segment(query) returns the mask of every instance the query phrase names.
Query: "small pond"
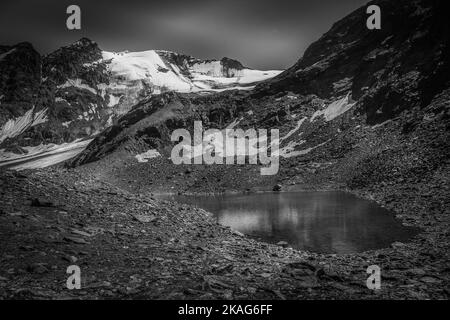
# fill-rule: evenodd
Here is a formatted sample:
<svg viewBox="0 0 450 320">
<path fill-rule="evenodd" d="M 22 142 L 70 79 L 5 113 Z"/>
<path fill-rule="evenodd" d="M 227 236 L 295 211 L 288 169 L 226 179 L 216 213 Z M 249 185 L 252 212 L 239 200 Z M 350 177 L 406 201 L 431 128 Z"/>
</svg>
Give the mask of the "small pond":
<svg viewBox="0 0 450 320">
<path fill-rule="evenodd" d="M 391 212 L 383 208 L 374 202 L 365 200 L 344 192 L 299 192 L 277 193 L 273 192 L 239 195 L 193 196 L 168 196 L 164 198 L 182 203 L 194 205 L 212 212 L 219 223 L 259 240 L 271 243 L 286 242 L 291 246 L 298 249 L 321 253 L 352 253 L 388 247 L 392 243 L 398 241 L 406 241 L 418 233 L 417 229 L 403 226 L 396 220 Z"/>
</svg>

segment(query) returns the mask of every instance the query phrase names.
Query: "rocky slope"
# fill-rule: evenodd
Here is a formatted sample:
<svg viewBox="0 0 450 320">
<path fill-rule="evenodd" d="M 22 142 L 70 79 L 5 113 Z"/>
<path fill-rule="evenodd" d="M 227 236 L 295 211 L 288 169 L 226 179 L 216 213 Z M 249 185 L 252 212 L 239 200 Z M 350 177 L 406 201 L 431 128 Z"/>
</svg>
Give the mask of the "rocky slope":
<svg viewBox="0 0 450 320">
<path fill-rule="evenodd" d="M 42 144 L 72 142 L 78 139 L 87 139 L 95 136 L 141 100 L 155 94 L 167 91 L 194 92 L 206 93 L 231 89 L 250 89 L 258 82 L 277 75 L 278 71 L 263 71 L 251 70 L 233 59 L 211 60 L 205 61 L 188 56 L 166 51 L 125 52 L 117 53 L 102 51 L 94 41 L 85 38 L 42 57 L 27 42 L 11 47 L 0 47 L 0 68 L 1 72 L 0 93 L 0 148 L 4 156 L 31 152 L 33 147 Z"/>
</svg>

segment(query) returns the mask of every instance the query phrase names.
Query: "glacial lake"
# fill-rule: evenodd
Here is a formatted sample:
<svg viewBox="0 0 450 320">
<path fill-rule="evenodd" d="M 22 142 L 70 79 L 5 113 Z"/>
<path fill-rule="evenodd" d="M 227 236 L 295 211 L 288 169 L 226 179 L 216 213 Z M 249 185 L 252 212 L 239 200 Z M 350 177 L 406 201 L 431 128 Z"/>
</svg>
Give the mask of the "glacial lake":
<svg viewBox="0 0 450 320">
<path fill-rule="evenodd" d="M 189 204 L 202 208 L 214 214 L 218 222 L 222 224 L 258 240 L 275 244 L 281 241 L 285 241 L 292 247 L 297 249 L 320 253 L 335 253 L 340 254 L 353 253 L 389 247 L 391 243 L 398 241 L 406 241 L 418 233 L 419 229 L 402 226 L 400 222 L 396 220 L 391 212 L 383 208 L 374 202 L 361 199 L 353 195 L 342 192 L 299 192 L 277 193 L 273 192 L 239 195 L 191 196 L 167 196 L 163 197 L 180 203 Z"/>
</svg>

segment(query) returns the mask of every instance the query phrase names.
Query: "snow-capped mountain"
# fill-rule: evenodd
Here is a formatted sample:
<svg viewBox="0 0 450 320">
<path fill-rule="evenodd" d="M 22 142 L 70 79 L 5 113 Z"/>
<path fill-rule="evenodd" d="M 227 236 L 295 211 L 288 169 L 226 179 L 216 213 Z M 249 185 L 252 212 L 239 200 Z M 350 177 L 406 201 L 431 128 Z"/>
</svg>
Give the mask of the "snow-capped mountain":
<svg viewBox="0 0 450 320">
<path fill-rule="evenodd" d="M 26 148 L 53 143 L 60 144 L 93 137 L 107 127 L 112 125 L 120 116 L 126 113 L 136 104 L 149 96 L 169 91 L 204 94 L 233 89 L 248 90 L 253 88 L 257 82 L 269 79 L 282 71 L 258 71 L 243 66 L 240 62 L 227 58 L 219 60 L 202 60 L 189 56 L 168 51 L 154 50 L 139 52 L 114 52 L 102 51 L 96 43 L 85 37 L 68 46 L 63 47 L 45 56 L 39 55 L 29 43 L 22 43 L 15 46 L 0 46 L 0 149 L 4 153 L 28 153 Z"/>
<path fill-rule="evenodd" d="M 127 112 L 138 101 L 140 97 L 170 91 L 185 93 L 194 92 L 215 92 L 234 89 L 245 90 L 253 89 L 256 83 L 273 77 L 282 72 L 277 70 L 261 71 L 244 67 L 240 62 L 227 58 L 219 60 L 202 60 L 169 51 L 157 50 L 138 52 L 111 52 L 103 51 L 101 62 L 105 63 L 110 73 L 110 84 L 106 86 L 99 86 L 109 94 L 109 106 L 121 105 L 117 109 L 120 114 Z"/>
<path fill-rule="evenodd" d="M 81 153 L 70 162 L 75 166 L 92 163 L 101 168 L 112 163 L 125 170 L 113 173 L 116 181 L 138 181 L 142 187 L 151 191 L 164 189 L 168 192 L 212 192 L 256 190 L 277 184 L 302 187 L 314 184 L 327 189 L 330 183 L 340 186 L 385 189 L 387 202 L 393 192 L 415 203 L 417 192 L 441 194 L 448 189 L 448 162 L 450 147 L 450 45 L 448 17 L 442 3 L 402 0 L 395 1 L 379 0 L 375 2 L 391 14 L 384 17 L 382 31 L 371 31 L 366 28 L 366 9 L 362 7 L 335 24 L 324 36 L 310 46 L 296 64 L 279 76 L 259 84 L 254 90 L 247 92 L 228 92 L 204 96 L 168 93 L 141 102 L 119 120 L 117 124 L 105 130 Z M 194 132 L 194 121 L 202 121 L 205 130 L 213 128 L 222 130 L 231 127 L 242 129 L 279 129 L 279 173 L 271 179 L 262 176 L 256 166 L 230 166 L 226 165 L 196 166 L 185 176 L 186 166 L 174 165 L 170 159 L 174 144 L 170 138 L 174 130 L 182 127 Z M 444 198 L 436 201 L 436 206 L 449 207 Z"/>
<path fill-rule="evenodd" d="M 218 90 L 240 88 L 251 88 L 255 83 L 278 75 L 281 71 L 275 70 L 265 71 L 253 70 L 245 67 L 237 61 L 227 58 L 220 60 L 209 60 L 205 61 L 182 55 L 173 52 L 157 50 L 150 50 L 141 52 L 124 52 L 118 53 L 102 51 L 103 59 L 108 64 L 114 80 L 130 81 L 145 81 L 152 84 L 155 88 L 155 92 L 166 90 L 180 92 L 217 91 Z"/>
</svg>

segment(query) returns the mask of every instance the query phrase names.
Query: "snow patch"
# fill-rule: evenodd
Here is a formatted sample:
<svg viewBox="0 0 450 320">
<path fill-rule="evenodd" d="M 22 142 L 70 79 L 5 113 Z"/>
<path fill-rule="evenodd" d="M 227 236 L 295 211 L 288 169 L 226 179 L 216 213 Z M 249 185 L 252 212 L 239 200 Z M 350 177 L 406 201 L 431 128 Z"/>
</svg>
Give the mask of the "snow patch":
<svg viewBox="0 0 450 320">
<path fill-rule="evenodd" d="M 119 104 L 120 101 L 122 97 L 122 95 L 118 96 L 116 96 L 112 94 L 109 95 L 109 100 L 108 107 L 112 107 L 118 104 Z"/>
<path fill-rule="evenodd" d="M 5 151 L 5 149 L 0 149 L 0 161 L 9 161 L 21 159 L 31 158 L 39 155 L 46 154 L 53 154 L 59 152 L 67 151 L 74 148 L 78 148 L 87 146 L 92 140 L 85 140 L 77 139 L 69 143 L 55 144 L 52 143 L 48 144 L 41 144 L 37 146 L 26 146 L 21 148 L 25 150 L 25 155 L 21 154 L 17 154 L 12 152 Z"/>
<path fill-rule="evenodd" d="M 162 155 L 155 149 L 151 149 L 144 153 L 136 155 L 135 157 L 139 163 L 144 163 L 148 162 L 149 159 L 160 157 Z"/>
<path fill-rule="evenodd" d="M 97 90 L 96 90 L 88 85 L 81 82 L 84 80 L 76 78 L 78 79 L 68 79 L 64 84 L 60 85 L 57 87 L 58 89 L 70 87 L 75 87 L 80 89 L 84 89 L 89 91 L 93 93 L 93 94 L 97 94 Z"/>
<path fill-rule="evenodd" d="M 191 72 L 193 77 L 193 82 L 196 87 L 202 87 L 205 89 L 213 90 L 216 89 L 221 89 L 220 86 L 243 87 L 247 87 L 247 85 L 269 79 L 275 77 L 283 71 L 275 70 L 261 71 L 257 70 L 245 69 L 233 72 L 231 77 L 226 77 L 225 75 L 221 75 L 218 71 L 203 73 L 196 71 L 194 68 Z"/>
<path fill-rule="evenodd" d="M 289 132 L 283 137 L 280 140 L 280 142 L 285 140 L 291 136 L 300 129 L 300 128 L 304 122 L 307 118 L 306 117 L 301 119 L 297 122 L 297 123 L 296 127 Z"/>
<path fill-rule="evenodd" d="M 194 64 L 191 68 L 192 71 L 196 73 L 203 74 L 208 76 L 217 77 L 226 77 L 225 72 L 225 71 L 221 62 L 222 61 L 209 61 L 211 62 L 206 62 L 198 63 Z M 231 74 L 231 78 L 232 77 L 240 76 L 242 70 L 230 69 Z"/>
<path fill-rule="evenodd" d="M 113 115 L 111 114 L 108 119 L 106 125 L 108 127 L 112 126 L 113 124 Z"/>
<path fill-rule="evenodd" d="M 304 140 L 302 140 L 298 142 L 294 141 L 290 141 L 287 146 L 284 147 L 279 150 L 279 153 L 280 157 L 289 158 L 290 156 L 294 151 L 296 147 L 302 145 L 307 142 Z"/>
<path fill-rule="evenodd" d="M 302 150 L 294 151 L 295 146 L 305 143 L 304 141 L 299 142 L 301 143 L 296 143 L 294 142 L 285 147 L 280 150 L 280 156 L 286 158 L 290 158 L 308 154 L 309 153 L 314 150 L 328 143 L 328 142 L 332 140 L 330 139 L 318 145 Z"/>
<path fill-rule="evenodd" d="M 0 150 L 0 166 L 7 166 L 11 169 L 18 170 L 42 168 L 56 164 L 69 159 L 75 156 L 84 150 L 85 148 L 92 140 L 82 140 L 78 139 L 71 142 L 58 145 L 54 144 L 42 145 L 31 147 L 21 147 L 27 151 L 27 155 L 19 155 L 11 152 L 7 152 L 3 149 Z"/>
<path fill-rule="evenodd" d="M 55 102 L 58 102 L 56 103 L 60 102 L 64 102 L 68 103 L 66 99 L 60 97 L 56 97 L 55 100 Z"/>
<path fill-rule="evenodd" d="M 64 122 L 63 121 L 62 126 L 68 128 L 69 126 L 72 122 L 73 121 L 66 121 L 68 122 Z"/>
<path fill-rule="evenodd" d="M 22 116 L 15 119 L 11 119 L 6 122 L 2 127 L 0 131 L 0 143 L 4 141 L 5 139 L 14 137 L 19 135 L 28 129 L 39 124 L 44 123 L 48 120 L 46 114 L 47 108 L 34 113 L 34 107 L 29 110 Z"/>
<path fill-rule="evenodd" d="M 375 130 L 380 127 L 384 126 L 389 123 L 392 122 L 392 119 L 390 119 L 386 121 L 375 125 L 371 127 L 374 131 Z"/>
<path fill-rule="evenodd" d="M 153 50 L 138 52 L 126 52 L 118 53 L 103 51 L 102 54 L 104 60 L 110 60 L 109 69 L 116 78 L 128 81 L 132 81 L 150 79 L 152 84 L 159 87 L 166 87 L 170 90 L 185 92 L 190 91 L 191 87 L 188 79 L 172 71 L 170 67 L 166 65 L 157 52 Z M 170 71 L 165 72 L 166 69 Z"/>
<path fill-rule="evenodd" d="M 326 121 L 328 122 L 334 119 L 350 110 L 356 103 L 357 102 L 350 103 L 350 93 L 348 93 L 345 97 L 339 100 L 337 100 L 329 104 L 327 108 L 323 110 L 319 110 L 314 113 L 310 120 L 310 122 L 312 122 L 317 118 L 323 115 L 324 116 Z"/>
</svg>

